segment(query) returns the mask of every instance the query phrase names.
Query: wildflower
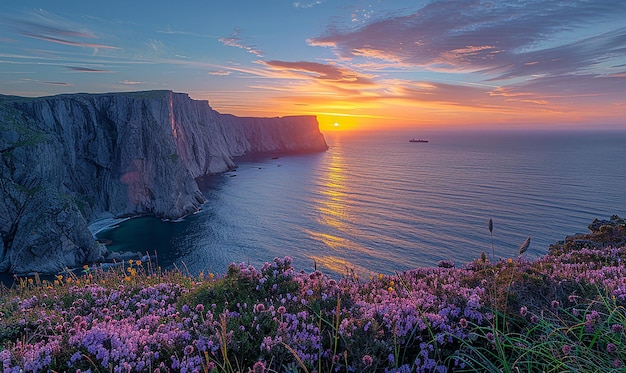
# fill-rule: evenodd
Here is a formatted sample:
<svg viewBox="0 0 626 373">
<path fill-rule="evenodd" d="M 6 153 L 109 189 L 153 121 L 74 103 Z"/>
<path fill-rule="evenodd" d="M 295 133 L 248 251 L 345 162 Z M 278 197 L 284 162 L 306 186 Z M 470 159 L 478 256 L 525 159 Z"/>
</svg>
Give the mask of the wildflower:
<svg viewBox="0 0 626 373">
<path fill-rule="evenodd" d="M 552 310 L 553 309 L 555 310 L 558 309 L 560 303 L 556 300 L 553 300 L 551 303 Z"/>
<path fill-rule="evenodd" d="M 572 349 L 573 348 L 569 345 L 565 344 L 566 345 L 563 345 L 561 349 L 564 355 L 569 355 L 571 353 Z"/>
<path fill-rule="evenodd" d="M 196 304 L 195 310 L 197 313 L 201 313 L 204 312 L 204 305 L 202 304 L 198 304 L 197 306 Z"/>
<path fill-rule="evenodd" d="M 264 362 L 260 361 L 257 361 L 253 366 L 252 372 L 255 373 L 264 373 L 265 371 L 265 366 Z"/>
<path fill-rule="evenodd" d="M 450 260 L 440 260 L 438 263 L 438 267 L 443 268 L 454 268 L 455 266 L 454 262 Z"/>
<path fill-rule="evenodd" d="M 610 353 L 615 353 L 617 350 L 617 346 L 613 343 L 608 343 L 606 349 L 607 352 Z"/>
<path fill-rule="evenodd" d="M 465 318 L 461 318 L 459 321 L 459 326 L 464 329 L 468 327 L 469 323 L 468 322 Z"/>
<path fill-rule="evenodd" d="M 527 315 L 527 308 L 526 306 L 522 306 L 520 309 L 520 314 L 523 318 L 524 317 Z"/>
<path fill-rule="evenodd" d="M 372 366 L 373 362 L 373 358 L 369 355 L 364 355 L 362 358 L 362 363 L 366 366 L 368 367 Z"/>
<path fill-rule="evenodd" d="M 611 327 L 612 332 L 617 333 L 625 331 L 623 325 L 619 324 L 613 324 Z"/>
<path fill-rule="evenodd" d="M 184 354 L 186 355 L 190 355 L 192 354 L 194 350 L 193 346 L 189 345 L 187 345 L 184 349 Z"/>
<path fill-rule="evenodd" d="M 619 358 L 615 358 L 617 359 L 613 360 L 612 366 L 617 369 L 618 368 L 622 367 L 623 363 Z"/>
<path fill-rule="evenodd" d="M 286 308 L 284 306 L 280 306 L 279 308 L 278 306 L 277 312 L 282 315 L 282 314 L 286 313 Z"/>
</svg>

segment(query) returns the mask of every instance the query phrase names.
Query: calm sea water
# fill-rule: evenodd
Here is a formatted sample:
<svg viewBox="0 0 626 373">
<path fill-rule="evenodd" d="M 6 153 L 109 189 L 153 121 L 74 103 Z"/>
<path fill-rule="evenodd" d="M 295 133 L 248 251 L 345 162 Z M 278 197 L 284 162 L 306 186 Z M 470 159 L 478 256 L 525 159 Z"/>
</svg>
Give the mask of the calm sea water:
<svg viewBox="0 0 626 373">
<path fill-rule="evenodd" d="M 435 266 L 440 259 L 453 260 L 458 266 L 474 259 L 483 251 L 491 255 L 492 248 L 487 223 L 490 217 L 494 223 L 493 240 L 497 257 L 513 257 L 526 237 L 531 236 L 530 257 L 546 254 L 548 246 L 570 234 L 587 231 L 587 225 L 595 218 L 608 219 L 613 213 L 626 217 L 626 133 L 467 133 L 445 132 L 415 133 L 391 132 L 387 133 L 326 133 L 330 149 L 324 153 L 242 162 L 236 171 L 204 180 L 202 188 L 209 201 L 200 212 L 180 222 L 162 222 L 153 218 L 138 218 L 123 222 L 117 228 L 100 233 L 98 238 L 111 241 L 110 249 L 157 253 L 159 265 L 185 267 L 191 272 L 208 271 L 223 273 L 230 262 L 249 262 L 254 265 L 287 255 L 293 257 L 295 268 L 309 270 L 315 266 L 328 272 L 345 273 L 347 267 L 361 273 L 391 273 L 419 266 Z M 430 143 L 409 143 L 407 139 L 419 136 L 429 138 Z"/>
</svg>

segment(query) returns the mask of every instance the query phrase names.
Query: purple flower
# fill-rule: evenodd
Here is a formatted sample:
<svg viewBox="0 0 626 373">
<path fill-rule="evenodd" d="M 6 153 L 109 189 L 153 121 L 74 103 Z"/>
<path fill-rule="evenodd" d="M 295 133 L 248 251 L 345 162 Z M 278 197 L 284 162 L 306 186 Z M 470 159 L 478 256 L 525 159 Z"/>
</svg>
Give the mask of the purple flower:
<svg viewBox="0 0 626 373">
<path fill-rule="evenodd" d="M 608 343 L 606 349 L 607 352 L 610 353 L 615 353 L 617 350 L 617 346 L 613 343 Z"/>
<path fill-rule="evenodd" d="M 196 304 L 195 311 L 199 313 L 200 313 L 204 312 L 204 308 L 205 309 L 203 304 L 198 304 L 197 306 Z"/>
<path fill-rule="evenodd" d="M 613 324 L 611 327 L 612 332 L 617 333 L 622 332 L 624 329 L 623 325 L 619 324 Z"/>
<path fill-rule="evenodd" d="M 194 349 L 193 346 L 189 345 L 187 345 L 184 349 L 184 353 L 185 355 L 189 355 L 193 353 Z"/>
<path fill-rule="evenodd" d="M 468 322 L 465 318 L 461 318 L 459 321 L 459 326 L 464 329 L 468 327 L 469 323 Z"/>
<path fill-rule="evenodd" d="M 520 309 L 520 315 L 524 317 L 527 315 L 527 308 L 526 306 L 522 306 Z"/>
<path fill-rule="evenodd" d="M 573 348 L 569 345 L 565 344 L 566 345 L 563 345 L 561 349 L 564 355 L 569 355 L 571 353 L 572 349 Z"/>
<path fill-rule="evenodd" d="M 556 310 L 556 308 L 557 310 L 560 304 L 559 301 L 555 300 L 554 299 L 551 303 L 551 305 L 552 309 Z"/>
<path fill-rule="evenodd" d="M 255 373 L 264 373 L 266 368 L 264 362 L 260 361 L 257 361 L 253 366 L 252 372 Z"/>
<path fill-rule="evenodd" d="M 622 367 L 623 363 L 621 359 L 617 358 L 613 360 L 612 366 L 617 369 L 618 368 Z"/>
<path fill-rule="evenodd" d="M 373 362 L 373 358 L 369 355 L 364 355 L 362 358 L 362 363 L 366 366 L 368 367 L 372 366 Z"/>
</svg>

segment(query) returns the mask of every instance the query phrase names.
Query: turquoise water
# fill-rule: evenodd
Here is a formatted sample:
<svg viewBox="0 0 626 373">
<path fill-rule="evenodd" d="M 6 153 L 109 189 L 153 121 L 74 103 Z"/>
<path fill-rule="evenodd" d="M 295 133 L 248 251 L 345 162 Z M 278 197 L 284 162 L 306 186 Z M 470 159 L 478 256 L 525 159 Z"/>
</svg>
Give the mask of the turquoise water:
<svg viewBox="0 0 626 373">
<path fill-rule="evenodd" d="M 531 236 L 531 244 L 527 254 L 532 257 L 545 253 L 550 244 L 570 234 L 587 231 L 587 226 L 595 217 L 608 219 L 611 214 L 626 215 L 626 133 L 523 133 L 392 132 L 388 133 L 326 133 L 330 149 L 323 153 L 242 162 L 236 171 L 205 179 L 201 186 L 208 200 L 200 212 L 180 222 L 165 222 L 146 217 L 125 221 L 115 229 L 99 233 L 98 238 L 108 241 L 110 250 L 127 250 L 156 253 L 160 266 L 187 268 L 190 272 L 209 271 L 223 273 L 230 262 L 249 262 L 254 265 L 287 255 L 293 257 L 296 268 L 309 270 L 316 266 L 328 272 L 344 273 L 348 268 L 363 273 L 391 273 L 419 266 L 432 266 L 442 259 L 453 260 L 459 265 L 478 257 L 483 250 L 491 254 L 491 238 L 487 226 L 488 218 L 494 219 L 494 250 L 497 257 L 512 257 L 526 237 Z M 412 137 L 428 138 L 430 143 L 408 143 Z"/>
</svg>

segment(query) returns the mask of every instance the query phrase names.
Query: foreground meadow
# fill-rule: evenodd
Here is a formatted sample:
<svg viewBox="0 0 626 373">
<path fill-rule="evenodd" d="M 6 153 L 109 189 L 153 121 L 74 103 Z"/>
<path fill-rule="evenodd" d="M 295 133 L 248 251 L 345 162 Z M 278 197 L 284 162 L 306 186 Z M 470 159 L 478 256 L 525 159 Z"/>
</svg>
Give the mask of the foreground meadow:
<svg viewBox="0 0 626 373">
<path fill-rule="evenodd" d="M 624 221 L 615 216 L 609 221 L 592 223 L 590 236 L 574 237 L 551 247 L 547 255 L 532 261 L 523 256 L 529 241 L 521 245 L 517 253 L 497 253 L 496 249 L 456 269 L 453 262 L 441 261 L 438 268 L 420 268 L 392 275 L 377 275 L 364 279 L 351 272 L 336 280 L 316 270 L 309 273 L 295 269 L 289 257 L 277 258 L 258 269 L 245 264 L 232 264 L 225 275 L 201 274 L 195 277 L 179 271 L 162 271 L 150 262 L 129 261 L 112 270 L 85 266 L 83 275 L 58 275 L 55 279 L 23 278 L 11 288 L 0 291 L 0 361 L 5 372 L 353 372 L 544 371 L 549 372 L 624 371 L 626 360 L 626 270 L 624 264 L 626 254 Z"/>
</svg>

